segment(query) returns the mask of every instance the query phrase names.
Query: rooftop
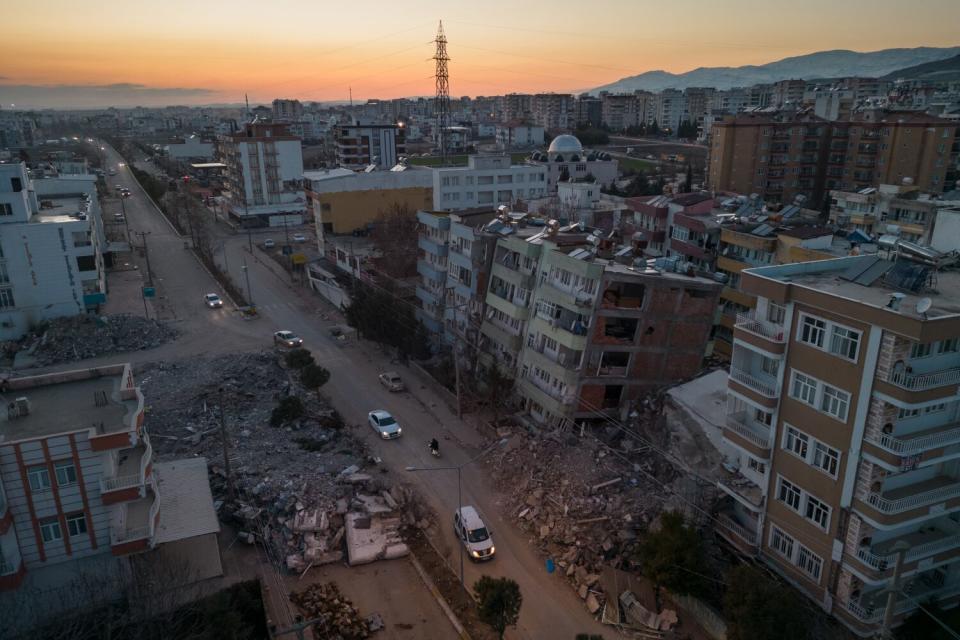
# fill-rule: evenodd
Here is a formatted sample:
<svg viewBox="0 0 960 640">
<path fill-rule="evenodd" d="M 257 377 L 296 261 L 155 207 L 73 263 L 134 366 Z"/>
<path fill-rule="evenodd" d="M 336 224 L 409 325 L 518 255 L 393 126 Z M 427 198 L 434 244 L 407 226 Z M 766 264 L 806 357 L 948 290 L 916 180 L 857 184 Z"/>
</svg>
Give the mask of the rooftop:
<svg viewBox="0 0 960 640">
<path fill-rule="evenodd" d="M 925 286 L 912 292 L 909 286 L 894 286 L 890 283 L 907 284 L 911 273 L 905 273 L 900 269 L 912 269 L 917 278 L 924 279 L 923 274 L 918 271 L 923 265 L 902 260 L 896 264 L 873 255 L 861 255 L 817 261 L 746 269 L 745 273 L 784 282 L 855 301 L 879 308 L 886 308 L 894 294 L 902 295 L 898 313 L 915 319 L 934 318 L 960 314 L 960 271 L 942 270 L 936 272 L 936 281 L 932 288 Z M 917 312 L 917 303 L 924 298 L 930 299 L 932 305 L 925 314 Z"/>
<path fill-rule="evenodd" d="M 40 196 L 41 207 L 38 212 L 30 218 L 30 222 L 52 223 L 75 222 L 79 221 L 77 214 L 89 214 L 91 208 L 88 200 L 81 196 Z"/>
<path fill-rule="evenodd" d="M 129 429 L 124 418 L 136 409 L 137 402 L 133 400 L 121 400 L 119 394 L 122 375 L 118 372 L 114 375 L 107 375 L 79 380 L 71 380 L 46 384 L 47 380 L 57 379 L 58 374 L 21 379 L 10 379 L 8 388 L 0 397 L 8 407 L 22 397 L 26 397 L 30 405 L 29 414 L 11 418 L 8 411 L 0 413 L 0 443 L 46 436 L 93 428 L 100 433 L 107 433 Z M 70 373 L 86 374 L 84 371 Z M 35 380 L 35 386 L 29 386 Z"/>
<path fill-rule="evenodd" d="M 158 479 L 158 486 L 161 503 L 159 522 L 156 531 L 156 540 L 157 544 L 218 532 L 219 525 L 213 504 L 213 500 L 207 473 L 207 462 L 205 458 L 187 458 L 166 462 L 154 462 L 154 470 Z"/>
</svg>

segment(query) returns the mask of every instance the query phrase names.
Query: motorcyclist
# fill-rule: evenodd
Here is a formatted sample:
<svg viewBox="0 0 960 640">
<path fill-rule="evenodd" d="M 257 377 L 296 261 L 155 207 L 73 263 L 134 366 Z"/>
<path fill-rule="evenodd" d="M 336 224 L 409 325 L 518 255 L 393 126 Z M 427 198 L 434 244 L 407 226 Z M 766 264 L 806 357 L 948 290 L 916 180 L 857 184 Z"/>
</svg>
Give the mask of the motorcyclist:
<svg viewBox="0 0 960 640">
<path fill-rule="evenodd" d="M 429 446 L 432 452 L 434 452 L 438 453 L 439 451 L 439 444 L 437 439 L 435 438 L 434 438 L 430 440 Z"/>
</svg>

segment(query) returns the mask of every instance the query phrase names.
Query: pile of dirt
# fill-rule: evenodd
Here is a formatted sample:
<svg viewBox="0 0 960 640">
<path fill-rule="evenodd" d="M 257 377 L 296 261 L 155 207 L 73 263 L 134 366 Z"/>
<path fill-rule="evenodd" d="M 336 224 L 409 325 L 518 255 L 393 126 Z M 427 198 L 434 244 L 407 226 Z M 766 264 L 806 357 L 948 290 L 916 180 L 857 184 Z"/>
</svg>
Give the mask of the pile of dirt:
<svg viewBox="0 0 960 640">
<path fill-rule="evenodd" d="M 101 316 L 79 315 L 54 319 L 44 324 L 35 332 L 23 337 L 18 346 L 18 351 L 25 351 L 35 359 L 38 367 L 126 352 L 155 348 L 176 338 L 179 332 L 163 322 L 132 315 L 119 315 Z"/>
</svg>

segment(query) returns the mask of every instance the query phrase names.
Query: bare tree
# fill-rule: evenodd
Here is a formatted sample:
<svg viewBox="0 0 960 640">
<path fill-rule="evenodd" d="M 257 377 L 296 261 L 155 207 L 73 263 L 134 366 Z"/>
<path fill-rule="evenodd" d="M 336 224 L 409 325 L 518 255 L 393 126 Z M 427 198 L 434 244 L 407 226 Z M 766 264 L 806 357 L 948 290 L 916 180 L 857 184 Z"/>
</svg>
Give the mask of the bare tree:
<svg viewBox="0 0 960 640">
<path fill-rule="evenodd" d="M 416 275 L 417 271 L 419 225 L 414 211 L 407 205 L 395 203 L 380 215 L 374 225 L 371 237 L 380 255 L 379 261 L 381 269 L 395 278 L 404 278 Z"/>
</svg>

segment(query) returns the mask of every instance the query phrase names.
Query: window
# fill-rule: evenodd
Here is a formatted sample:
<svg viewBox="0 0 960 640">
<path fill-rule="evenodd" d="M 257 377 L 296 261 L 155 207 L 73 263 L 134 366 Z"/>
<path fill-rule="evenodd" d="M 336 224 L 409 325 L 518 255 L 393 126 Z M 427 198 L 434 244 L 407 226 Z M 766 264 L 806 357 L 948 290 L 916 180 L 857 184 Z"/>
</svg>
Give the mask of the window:
<svg viewBox="0 0 960 640">
<path fill-rule="evenodd" d="M 768 303 L 767 316 L 768 321 L 781 326 L 785 323 L 786 308 L 781 305 L 773 303 Z"/>
<path fill-rule="evenodd" d="M 819 582 L 822 568 L 822 559 L 818 556 L 802 545 L 799 545 L 796 564 L 800 569 Z"/>
<path fill-rule="evenodd" d="M 933 348 L 933 343 L 913 343 L 911 350 L 911 358 L 922 358 L 931 355 Z"/>
<path fill-rule="evenodd" d="M 87 524 L 85 514 L 81 512 L 81 513 L 70 514 L 65 517 L 69 537 L 73 537 L 87 533 Z"/>
<path fill-rule="evenodd" d="M 857 357 L 860 337 L 860 332 L 844 327 L 833 325 L 832 330 L 830 352 L 855 361 Z"/>
<path fill-rule="evenodd" d="M 843 391 L 827 385 L 823 385 L 823 391 L 821 399 L 820 408 L 824 412 L 834 416 L 843 421 L 847 420 L 847 416 L 849 405 L 849 394 Z"/>
<path fill-rule="evenodd" d="M 937 354 L 950 353 L 956 353 L 960 344 L 960 338 L 950 338 L 950 339 L 941 341 L 937 343 Z"/>
<path fill-rule="evenodd" d="M 794 539 L 775 526 L 771 528 L 770 547 L 778 553 L 788 559 L 792 560 L 794 543 Z"/>
<path fill-rule="evenodd" d="M 58 486 L 63 486 L 77 483 L 77 475 L 76 468 L 72 461 L 55 463 L 55 470 Z"/>
<path fill-rule="evenodd" d="M 0 203 L 0 216 L 9 216 L 13 215 L 13 211 L 11 203 Z"/>
<path fill-rule="evenodd" d="M 687 228 L 679 226 L 673 226 L 671 232 L 671 238 L 679 241 L 686 242 L 689 240 L 689 231 Z"/>
<path fill-rule="evenodd" d="M 783 448 L 791 452 L 801 458 L 806 459 L 808 453 L 809 437 L 791 426 L 786 426 L 783 441 Z"/>
<path fill-rule="evenodd" d="M 828 528 L 829 524 L 831 508 L 819 500 L 807 494 L 806 499 L 805 517 L 814 522 L 821 528 L 825 530 Z"/>
<path fill-rule="evenodd" d="M 814 449 L 813 465 L 822 470 L 832 477 L 836 477 L 838 469 L 840 455 L 838 451 L 820 442 L 816 442 Z"/>
<path fill-rule="evenodd" d="M 51 481 L 49 472 L 46 466 L 34 466 L 27 469 L 28 480 L 31 491 L 44 491 L 51 488 Z"/>
<path fill-rule="evenodd" d="M 8 287 L 0 288 L 0 308 L 11 308 L 15 307 L 15 303 L 12 288 Z"/>
<path fill-rule="evenodd" d="M 791 392 L 792 397 L 810 405 L 814 405 L 817 391 L 817 382 L 813 379 L 805 375 L 798 372 L 794 372 L 794 377 Z"/>
<path fill-rule="evenodd" d="M 62 539 L 62 532 L 59 521 L 55 518 L 40 521 L 39 525 L 42 539 L 44 543 L 50 543 Z"/>
<path fill-rule="evenodd" d="M 803 315 L 801 322 L 798 338 L 800 341 L 817 347 L 822 349 L 826 327 L 826 322 L 814 317 Z"/>
<path fill-rule="evenodd" d="M 765 373 L 772 377 L 776 377 L 778 375 L 779 365 L 779 361 L 771 358 L 766 357 L 762 357 L 761 362 L 761 370 Z"/>
<path fill-rule="evenodd" d="M 765 463 L 751 457 L 748 457 L 748 468 L 760 474 L 765 474 Z"/>
<path fill-rule="evenodd" d="M 777 499 L 783 502 L 796 511 L 801 511 L 802 491 L 795 485 L 779 476 L 779 483 Z"/>
</svg>

